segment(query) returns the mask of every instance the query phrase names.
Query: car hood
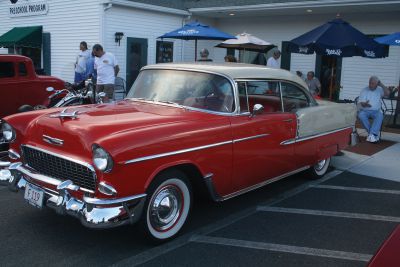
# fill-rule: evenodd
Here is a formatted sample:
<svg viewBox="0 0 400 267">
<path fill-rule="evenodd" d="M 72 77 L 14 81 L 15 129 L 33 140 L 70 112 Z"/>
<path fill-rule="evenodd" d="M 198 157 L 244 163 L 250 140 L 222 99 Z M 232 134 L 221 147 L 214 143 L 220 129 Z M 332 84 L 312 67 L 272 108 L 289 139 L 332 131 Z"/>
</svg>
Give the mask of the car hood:
<svg viewBox="0 0 400 267">
<path fill-rule="evenodd" d="M 24 143 L 31 143 L 32 145 L 51 146 L 55 149 L 59 149 L 65 152 L 65 149 L 74 154 L 83 153 L 82 148 L 90 152 L 92 143 L 100 143 L 103 139 L 135 130 L 168 124 L 180 123 L 190 120 L 203 120 L 205 116 L 216 116 L 208 113 L 192 111 L 182 108 L 169 105 L 157 104 L 126 100 L 115 103 L 109 104 L 92 105 L 77 107 L 70 107 L 66 109 L 58 109 L 37 118 L 29 127 L 26 132 Z M 60 117 L 61 113 L 75 114 L 76 117 Z M 51 142 L 50 138 L 62 140 L 62 145 Z"/>
</svg>

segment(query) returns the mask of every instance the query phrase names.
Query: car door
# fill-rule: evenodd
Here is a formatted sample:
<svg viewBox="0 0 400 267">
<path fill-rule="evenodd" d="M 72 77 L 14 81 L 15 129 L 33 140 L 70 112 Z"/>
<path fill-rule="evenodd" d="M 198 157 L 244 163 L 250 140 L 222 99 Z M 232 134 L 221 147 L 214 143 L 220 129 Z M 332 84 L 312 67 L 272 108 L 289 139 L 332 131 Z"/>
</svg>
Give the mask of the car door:
<svg viewBox="0 0 400 267">
<path fill-rule="evenodd" d="M 16 77 L 15 65 L 13 61 L 2 61 L 0 64 L 0 93 L 3 97 L 0 98 L 0 118 L 11 114 L 15 112 L 14 110 L 17 103 L 18 95 L 16 91 L 16 85 L 15 81 Z"/>
<path fill-rule="evenodd" d="M 288 145 L 283 145 L 282 142 L 295 139 L 296 129 L 296 115 L 291 112 L 283 112 L 281 99 L 279 82 L 275 81 L 238 81 L 240 115 L 231 117 L 234 156 L 233 161 L 233 186 L 235 191 L 261 184 L 265 181 L 293 171 L 296 165 L 294 162 L 294 144 Z M 254 104 L 260 104 L 264 106 L 264 112 L 252 116 L 253 108 Z"/>
</svg>

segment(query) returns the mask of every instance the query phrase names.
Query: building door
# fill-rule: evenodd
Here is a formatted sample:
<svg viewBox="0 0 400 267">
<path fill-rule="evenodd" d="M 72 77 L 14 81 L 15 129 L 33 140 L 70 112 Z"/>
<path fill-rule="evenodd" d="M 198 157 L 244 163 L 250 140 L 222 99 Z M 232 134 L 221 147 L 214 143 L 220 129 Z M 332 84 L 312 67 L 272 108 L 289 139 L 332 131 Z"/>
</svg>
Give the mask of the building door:
<svg viewBox="0 0 400 267">
<path fill-rule="evenodd" d="M 332 100 L 338 100 L 341 86 L 341 76 L 342 62 L 342 58 L 329 56 L 325 56 L 317 55 L 316 60 L 316 67 L 315 76 L 320 80 L 321 84 L 321 97 Z"/>
<path fill-rule="evenodd" d="M 127 93 L 138 76 L 140 70 L 143 66 L 147 65 L 148 45 L 148 40 L 141 38 L 135 38 L 127 37 L 127 44 L 126 73 L 126 77 Z"/>
</svg>

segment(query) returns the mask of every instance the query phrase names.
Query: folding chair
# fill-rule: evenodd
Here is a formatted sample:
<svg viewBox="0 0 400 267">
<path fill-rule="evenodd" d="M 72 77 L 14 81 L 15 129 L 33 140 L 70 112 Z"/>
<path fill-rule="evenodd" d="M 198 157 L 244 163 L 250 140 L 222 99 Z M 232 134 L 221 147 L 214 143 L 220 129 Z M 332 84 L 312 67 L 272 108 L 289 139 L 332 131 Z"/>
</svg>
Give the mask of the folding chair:
<svg viewBox="0 0 400 267">
<path fill-rule="evenodd" d="M 124 79 L 120 77 L 116 77 L 115 79 L 114 88 L 114 95 L 113 99 L 115 100 L 119 100 L 124 99 L 125 95 L 126 97 L 125 81 Z"/>
<path fill-rule="evenodd" d="M 364 127 L 358 117 L 358 114 L 361 108 L 361 106 L 359 104 L 359 97 L 356 97 L 354 101 L 355 104 L 357 108 L 357 120 L 362 127 Z M 383 113 L 383 115 L 385 115 L 385 111 L 384 102 L 382 99 L 381 104 L 381 110 Z M 379 141 L 381 138 L 382 134 L 383 120 L 382 122 L 379 133 Z M 358 137 L 359 142 L 360 140 L 360 135 L 356 127 L 356 133 Z M 367 136 L 368 136 L 368 132 L 363 128 L 365 131 Z M 370 118 L 370 123 L 372 123 L 371 119 Z"/>
</svg>

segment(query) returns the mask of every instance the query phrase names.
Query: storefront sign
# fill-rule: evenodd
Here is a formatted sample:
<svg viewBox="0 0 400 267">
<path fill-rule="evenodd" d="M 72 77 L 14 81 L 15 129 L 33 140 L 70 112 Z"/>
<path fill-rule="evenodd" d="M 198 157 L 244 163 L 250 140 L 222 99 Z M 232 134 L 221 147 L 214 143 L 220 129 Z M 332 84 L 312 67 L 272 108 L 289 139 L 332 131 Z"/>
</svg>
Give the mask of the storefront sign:
<svg viewBox="0 0 400 267">
<path fill-rule="evenodd" d="M 47 1 L 37 1 L 33 2 L 27 1 L 22 2 L 24 3 L 10 3 L 9 8 L 9 16 L 12 17 L 32 16 L 37 15 L 44 15 L 48 13 L 49 7 Z"/>
</svg>

